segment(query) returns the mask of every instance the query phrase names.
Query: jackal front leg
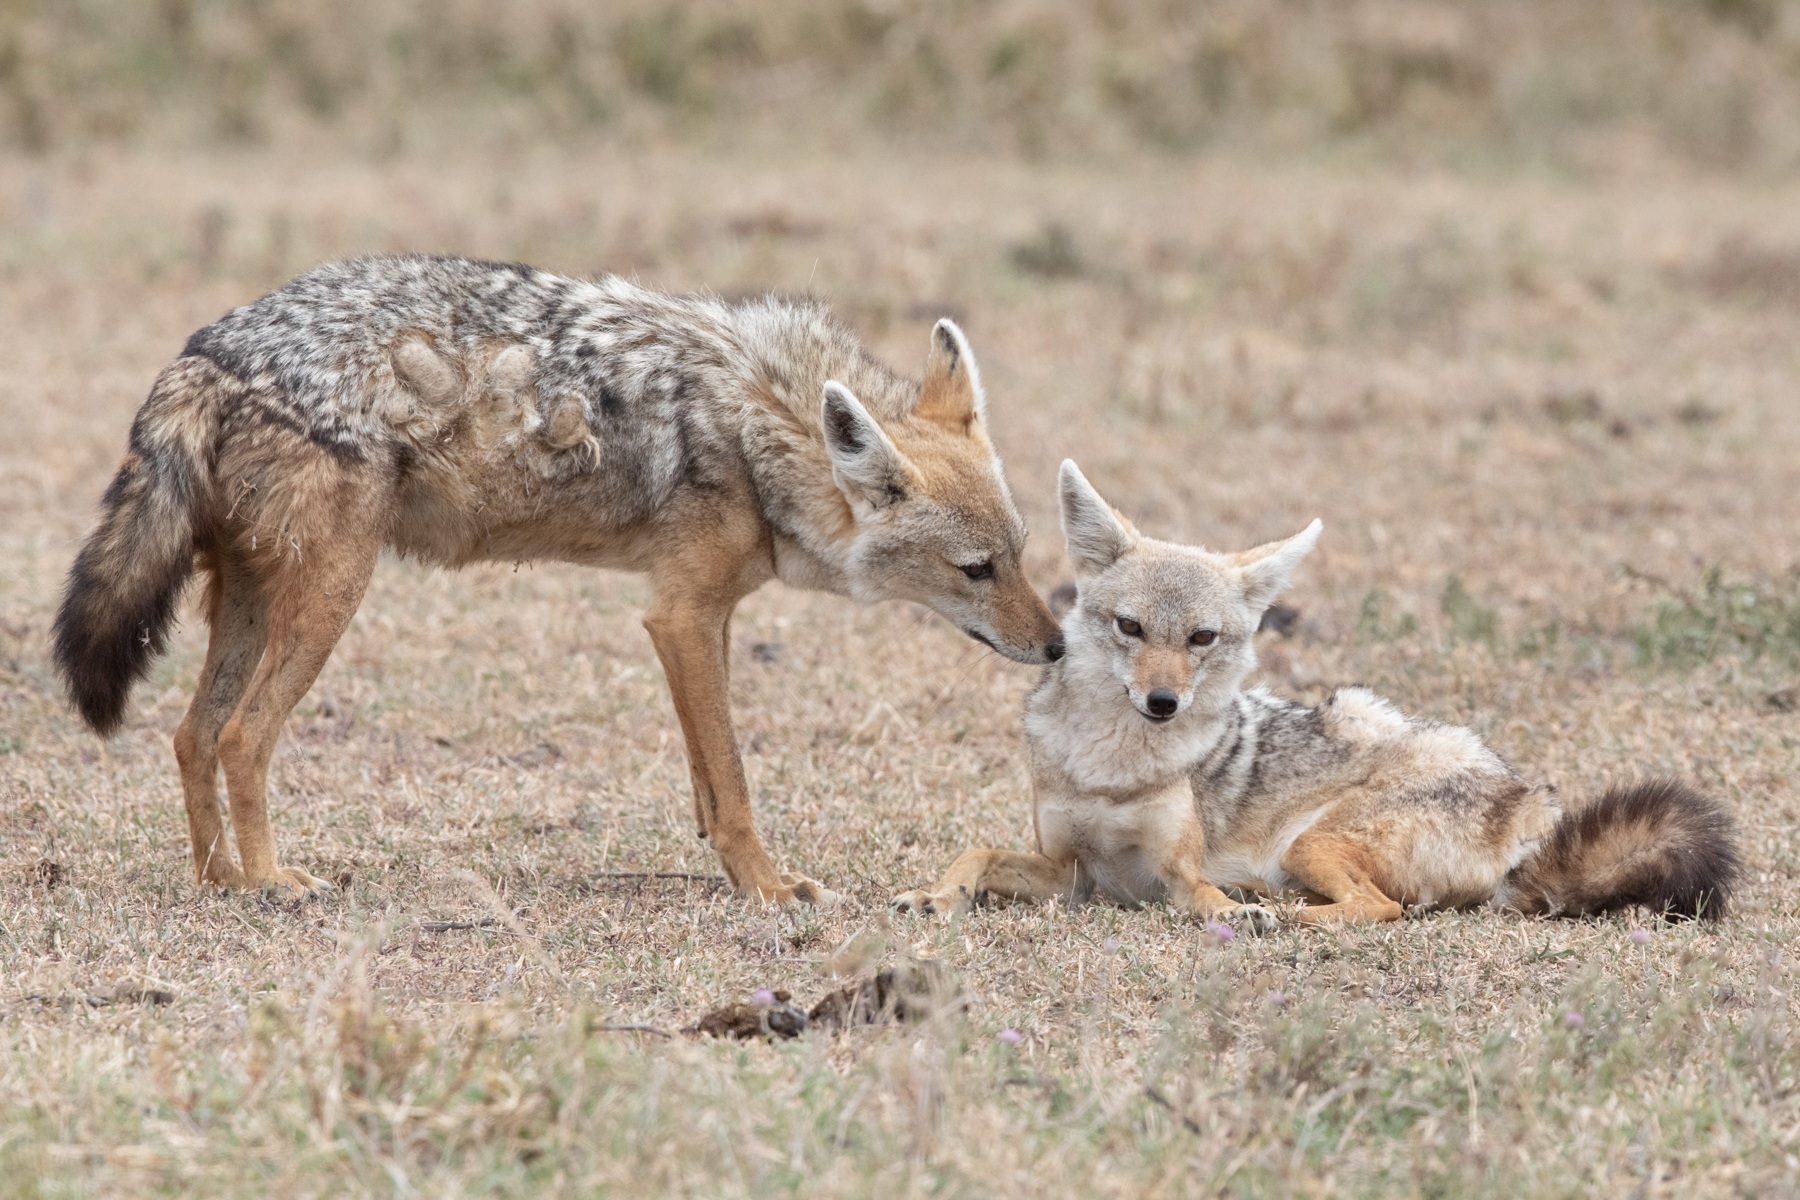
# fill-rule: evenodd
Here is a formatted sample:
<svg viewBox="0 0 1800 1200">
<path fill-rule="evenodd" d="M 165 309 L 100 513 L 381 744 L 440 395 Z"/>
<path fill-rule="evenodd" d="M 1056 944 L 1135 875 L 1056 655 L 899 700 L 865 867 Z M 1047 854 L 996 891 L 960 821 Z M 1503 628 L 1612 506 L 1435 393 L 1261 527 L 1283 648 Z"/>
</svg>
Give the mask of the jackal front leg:
<svg viewBox="0 0 1800 1200">
<path fill-rule="evenodd" d="M 644 621 L 665 671 L 688 753 L 698 831 L 712 841 L 728 878 L 740 893 L 780 903 L 796 901 L 824 904 L 836 901 L 837 895 L 805 876 L 777 872 L 755 829 L 745 779 L 729 712 L 727 647 L 730 614 L 740 594 L 735 590 L 698 587 L 690 576 L 673 586 L 660 587 L 654 610 Z"/>
<path fill-rule="evenodd" d="M 1075 859 L 1059 860 L 1040 854 L 991 849 L 972 849 L 959 856 L 941 879 L 931 889 L 917 889 L 894 896 L 890 908 L 899 913 L 913 912 L 925 915 L 963 913 L 984 896 L 996 896 L 1011 900 L 1041 901 L 1069 894 L 1075 889 Z"/>
<path fill-rule="evenodd" d="M 1243 926 L 1253 933 L 1261 934 L 1272 930 L 1276 923 L 1275 913 L 1262 905 L 1238 903 L 1206 878 L 1203 868 L 1205 844 L 1204 828 L 1197 819 L 1188 823 L 1160 855 L 1159 874 L 1167 887 L 1171 904 L 1206 919 L 1223 921 Z"/>
</svg>

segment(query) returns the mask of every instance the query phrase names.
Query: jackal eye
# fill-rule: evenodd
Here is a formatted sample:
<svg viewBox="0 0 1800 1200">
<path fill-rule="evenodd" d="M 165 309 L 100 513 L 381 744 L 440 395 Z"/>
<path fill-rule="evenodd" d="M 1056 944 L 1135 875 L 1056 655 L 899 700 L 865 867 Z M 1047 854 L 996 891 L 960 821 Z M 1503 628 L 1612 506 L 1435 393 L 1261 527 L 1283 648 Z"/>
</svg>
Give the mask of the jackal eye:
<svg viewBox="0 0 1800 1200">
<path fill-rule="evenodd" d="M 1143 631 L 1140 623 L 1132 619 L 1119 615 L 1116 619 L 1117 627 L 1121 633 L 1131 637 L 1143 637 Z"/>
<path fill-rule="evenodd" d="M 985 560 L 978 563 L 963 565 L 959 568 L 969 579 L 977 581 L 992 579 L 994 575 L 994 567 L 991 560 Z"/>
<path fill-rule="evenodd" d="M 1209 629 L 1201 629 L 1192 634 L 1189 640 L 1191 644 L 1197 647 L 1205 647 L 1214 644 L 1218 637 L 1218 631 Z"/>
</svg>

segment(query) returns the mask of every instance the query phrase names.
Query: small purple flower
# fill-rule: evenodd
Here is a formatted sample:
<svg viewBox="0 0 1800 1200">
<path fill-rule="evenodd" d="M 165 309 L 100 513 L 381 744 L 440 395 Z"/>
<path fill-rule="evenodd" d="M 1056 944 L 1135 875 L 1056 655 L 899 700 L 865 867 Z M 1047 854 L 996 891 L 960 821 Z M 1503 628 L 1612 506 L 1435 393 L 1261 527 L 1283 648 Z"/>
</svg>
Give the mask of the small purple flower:
<svg viewBox="0 0 1800 1200">
<path fill-rule="evenodd" d="M 1221 944 L 1233 941 L 1236 936 L 1235 930 L 1230 925 L 1210 919 L 1205 926 L 1206 930 L 1212 933 Z"/>
<path fill-rule="evenodd" d="M 1585 1026 L 1585 1016 L 1579 1011 L 1572 1010 L 1565 1012 L 1563 1019 L 1565 1026 L 1572 1029 L 1578 1029 Z"/>
<path fill-rule="evenodd" d="M 1112 937 L 1107 937 L 1102 944 L 1102 948 L 1108 952 L 1117 950 L 1121 944 L 1119 939 Z"/>
<path fill-rule="evenodd" d="M 1648 930 L 1639 928 L 1632 930 L 1629 936 L 1632 941 L 1638 945 L 1645 945 L 1650 942 L 1651 936 Z"/>
<path fill-rule="evenodd" d="M 1278 1007 L 1285 1006 L 1289 998 L 1285 992 L 1279 989 L 1276 989 L 1268 991 L 1267 998 L 1270 1004 Z"/>
<path fill-rule="evenodd" d="M 772 990 L 766 988 L 756 989 L 752 996 L 753 1002 L 760 1005 L 773 1005 L 775 1002 L 775 996 Z"/>
<path fill-rule="evenodd" d="M 1007 1044 L 1016 1046 L 1023 1041 L 1023 1035 L 1018 1029 L 1009 1027 L 1001 1031 L 998 1036 L 1001 1041 Z"/>
</svg>

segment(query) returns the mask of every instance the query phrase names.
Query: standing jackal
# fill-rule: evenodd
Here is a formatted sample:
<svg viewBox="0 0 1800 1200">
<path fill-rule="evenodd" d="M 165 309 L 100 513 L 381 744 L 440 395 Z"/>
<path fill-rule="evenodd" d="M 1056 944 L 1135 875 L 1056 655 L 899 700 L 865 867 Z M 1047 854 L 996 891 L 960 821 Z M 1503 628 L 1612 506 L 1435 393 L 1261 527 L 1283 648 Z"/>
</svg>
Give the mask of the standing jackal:
<svg viewBox="0 0 1800 1200">
<path fill-rule="evenodd" d="M 579 282 L 518 265 L 408 255 L 321 266 L 195 334 L 138 411 L 125 460 L 103 499 L 103 518 L 75 561 L 55 628 L 55 656 L 83 718 L 102 735 L 121 724 L 129 688 L 161 650 L 182 587 L 196 566 L 209 577 L 206 612 L 213 631 L 195 697 L 175 739 L 198 880 L 224 886 L 285 885 L 302 893 L 328 886 L 302 869 L 277 863 L 264 799 L 268 766 L 282 723 L 312 684 L 359 604 L 382 546 L 450 567 L 480 560 L 558 560 L 648 573 L 655 595 L 645 624 L 664 667 L 687 745 L 698 823 L 739 892 L 774 900 L 824 900 L 830 894 L 806 877 L 777 872 L 755 831 L 727 702 L 728 622 L 738 600 L 771 578 L 869 601 L 898 598 L 927 604 L 976 639 L 1018 662 L 1048 662 L 1060 654 L 1059 630 L 1020 568 L 1025 532 L 986 434 L 977 368 L 962 333 L 948 320 L 934 327 L 922 385 L 894 376 L 816 305 L 768 298 L 739 303 L 653 293 L 616 278 Z M 222 766 L 241 861 L 225 845 L 215 778 Z"/>
<path fill-rule="evenodd" d="M 1670 780 L 1617 789 L 1568 814 L 1466 729 L 1408 717 L 1364 687 L 1342 688 L 1313 708 L 1240 686 L 1254 664 L 1257 623 L 1319 536 L 1318 521 L 1293 538 L 1232 555 L 1142 538 L 1065 460 L 1059 492 L 1066 546 L 1079 581 L 1078 604 L 1065 620 L 1067 655 L 1049 669 L 1026 705 L 1038 851 L 968 850 L 933 887 L 895 897 L 899 911 L 964 910 L 984 895 L 1030 900 L 1097 891 L 1127 903 L 1161 899 L 1208 918 L 1243 919 L 1260 930 L 1274 923 L 1270 910 L 1228 897 L 1222 886 L 1260 893 L 1294 887 L 1320 902 L 1297 910 L 1302 922 L 1398 920 L 1405 905 L 1454 907 L 1490 903 L 1532 913 L 1584 915 L 1636 903 L 1671 915 L 1720 917 L 1740 867 L 1730 821 L 1715 803 Z"/>
</svg>

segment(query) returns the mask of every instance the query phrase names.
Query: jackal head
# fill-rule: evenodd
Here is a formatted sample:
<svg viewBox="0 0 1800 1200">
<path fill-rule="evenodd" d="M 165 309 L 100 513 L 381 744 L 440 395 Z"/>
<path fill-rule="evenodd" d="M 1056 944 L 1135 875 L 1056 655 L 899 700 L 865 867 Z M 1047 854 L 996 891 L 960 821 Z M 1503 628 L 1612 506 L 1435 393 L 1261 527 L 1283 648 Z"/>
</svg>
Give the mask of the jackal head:
<svg viewBox="0 0 1800 1200">
<path fill-rule="evenodd" d="M 976 640 L 1017 661 L 1038 664 L 1061 657 L 1060 629 L 1025 576 L 1021 561 L 1027 534 L 984 426 L 984 400 L 974 359 L 960 330 L 946 319 L 935 326 L 922 387 L 909 412 L 899 420 L 878 423 L 849 389 L 836 381 L 825 384 L 822 416 L 834 481 L 849 503 L 855 525 L 845 567 L 850 594 L 861 601 L 900 599 L 924 603 Z"/>
<path fill-rule="evenodd" d="M 1072 461 L 1063 461 L 1059 478 L 1059 498 L 1066 549 L 1077 575 L 1079 599 L 1063 621 L 1067 654 L 1062 677 L 1088 685 L 1099 695 L 1121 694 L 1149 721 L 1166 722 L 1191 709 L 1213 714 L 1227 704 L 1255 663 L 1254 636 L 1263 613 L 1288 584 L 1293 571 L 1315 544 L 1322 527 L 1317 519 L 1296 536 L 1230 555 L 1143 537 L 1095 491 Z"/>
</svg>

